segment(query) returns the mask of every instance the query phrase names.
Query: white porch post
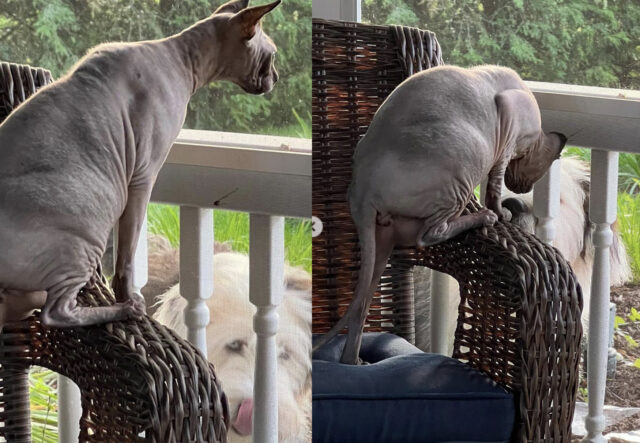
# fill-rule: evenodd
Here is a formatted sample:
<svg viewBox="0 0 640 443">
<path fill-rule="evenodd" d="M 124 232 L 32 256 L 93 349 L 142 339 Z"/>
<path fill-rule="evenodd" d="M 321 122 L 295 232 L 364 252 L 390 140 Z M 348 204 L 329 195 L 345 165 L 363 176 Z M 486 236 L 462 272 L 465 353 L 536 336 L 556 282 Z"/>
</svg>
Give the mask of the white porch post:
<svg viewBox="0 0 640 443">
<path fill-rule="evenodd" d="M 73 381 L 59 374 L 58 379 L 58 439 L 59 443 L 77 442 L 79 438 L 79 423 L 82 411 L 81 406 L 81 395 L 78 387 Z"/>
<path fill-rule="evenodd" d="M 257 344 L 255 370 L 253 423 L 253 443 L 277 443 L 278 439 L 277 365 L 277 352 L 276 335 L 278 328 L 278 315 L 276 310 L 282 299 L 283 293 L 284 249 L 284 217 L 250 214 L 250 300 L 257 308 L 254 320 L 254 329 L 257 336 Z"/>
<path fill-rule="evenodd" d="M 449 351 L 448 346 L 449 339 L 448 335 L 450 314 L 449 305 L 449 294 L 452 277 L 446 274 L 431 270 L 431 304 L 430 327 L 430 352 L 443 355 L 447 355 Z"/>
<path fill-rule="evenodd" d="M 361 19 L 361 0 L 321 0 L 312 2 L 312 16 L 315 18 L 319 18 L 331 20 L 339 20 L 355 22 L 359 22 Z"/>
<path fill-rule="evenodd" d="M 552 244 L 555 237 L 556 231 L 554 220 L 557 216 L 559 210 L 560 198 L 560 169 L 559 161 L 555 160 L 547 172 L 534 186 L 534 214 L 537 218 L 536 235 L 545 243 Z"/>
<path fill-rule="evenodd" d="M 608 345 L 610 290 L 610 254 L 609 250 L 613 240 L 613 234 L 610 226 L 616 219 L 618 172 L 618 153 L 592 149 L 591 168 L 590 217 L 596 225 L 593 241 L 595 250 L 590 302 L 588 348 L 588 414 L 585 420 L 587 435 L 582 441 L 589 443 L 601 443 L 606 441 L 602 434 L 605 424 L 603 409 L 605 396 Z"/>
<path fill-rule="evenodd" d="M 188 206 L 180 206 L 180 294 L 188 301 L 184 313 L 188 339 L 207 357 L 206 328 L 210 321 L 210 314 L 206 301 L 213 293 L 213 263 L 214 239 L 213 210 Z"/>
</svg>

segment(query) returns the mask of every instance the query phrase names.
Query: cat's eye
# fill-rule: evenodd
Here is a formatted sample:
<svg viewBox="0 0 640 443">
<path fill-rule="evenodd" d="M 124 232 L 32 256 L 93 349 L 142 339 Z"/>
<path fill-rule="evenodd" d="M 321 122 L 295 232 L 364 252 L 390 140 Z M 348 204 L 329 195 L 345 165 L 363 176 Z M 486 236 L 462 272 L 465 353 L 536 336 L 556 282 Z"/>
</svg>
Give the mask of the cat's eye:
<svg viewBox="0 0 640 443">
<path fill-rule="evenodd" d="M 245 341 L 241 340 L 234 340 L 226 345 L 226 349 L 231 352 L 240 353 L 247 344 Z"/>
</svg>

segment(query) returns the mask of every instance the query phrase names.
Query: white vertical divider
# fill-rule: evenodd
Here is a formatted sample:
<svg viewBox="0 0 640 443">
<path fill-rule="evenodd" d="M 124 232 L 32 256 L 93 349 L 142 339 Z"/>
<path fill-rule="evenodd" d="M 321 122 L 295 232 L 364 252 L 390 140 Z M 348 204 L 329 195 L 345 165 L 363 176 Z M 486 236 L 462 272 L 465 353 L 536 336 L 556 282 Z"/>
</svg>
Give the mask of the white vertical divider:
<svg viewBox="0 0 640 443">
<path fill-rule="evenodd" d="M 134 290 L 141 295 L 140 291 L 148 283 L 148 221 L 147 216 L 145 213 L 139 236 L 134 257 L 133 278 L 133 282 Z"/>
<path fill-rule="evenodd" d="M 180 294 L 188 301 L 184 313 L 188 339 L 207 357 L 206 328 L 210 321 L 210 313 L 206 301 L 213 293 L 213 262 L 214 238 L 213 209 L 180 206 Z"/>
<path fill-rule="evenodd" d="M 582 441 L 589 443 L 602 443 L 607 441 L 602 434 L 605 427 L 604 406 L 608 347 L 610 291 L 610 247 L 613 241 L 611 225 L 616 220 L 618 173 L 618 152 L 592 150 L 591 165 L 590 219 L 597 226 L 592 238 L 595 249 L 590 301 L 588 348 L 588 414 L 585 420 L 587 435 Z"/>
<path fill-rule="evenodd" d="M 253 427 L 253 443 L 277 443 L 278 439 L 277 365 L 277 352 L 276 335 L 278 328 L 278 315 L 276 310 L 283 298 L 284 246 L 284 217 L 250 214 L 250 300 L 258 308 L 254 318 L 254 329 L 257 336 L 254 394 Z"/>
<path fill-rule="evenodd" d="M 554 219 L 558 216 L 560 201 L 560 165 L 558 160 L 555 160 L 547 172 L 534 186 L 534 195 L 533 199 L 534 205 L 534 214 L 537 218 L 536 231 L 536 235 L 545 243 L 552 244 L 555 237 L 556 231 Z"/>
<path fill-rule="evenodd" d="M 58 375 L 58 439 L 59 443 L 76 442 L 79 440 L 79 423 L 82 411 L 81 406 L 81 395 L 78 386 L 72 381 L 66 377 Z"/>
<path fill-rule="evenodd" d="M 450 311 L 449 304 L 449 295 L 451 282 L 452 278 L 446 274 L 431 270 L 431 295 L 430 336 L 430 352 L 443 355 L 447 355 L 449 350 L 448 347 L 449 336 L 448 338 Z"/>
</svg>

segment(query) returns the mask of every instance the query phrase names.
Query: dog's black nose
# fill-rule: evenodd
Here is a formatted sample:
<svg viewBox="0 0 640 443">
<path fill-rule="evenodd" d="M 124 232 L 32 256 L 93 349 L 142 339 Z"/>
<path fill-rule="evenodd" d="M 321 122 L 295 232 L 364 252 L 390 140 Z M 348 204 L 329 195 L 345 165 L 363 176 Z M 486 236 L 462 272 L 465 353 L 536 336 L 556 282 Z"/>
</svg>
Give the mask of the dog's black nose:
<svg viewBox="0 0 640 443">
<path fill-rule="evenodd" d="M 509 210 L 512 214 L 513 217 L 515 217 L 525 213 L 529 212 L 529 209 L 523 200 L 515 197 L 511 197 L 503 200 L 502 202 L 502 206 Z"/>
</svg>

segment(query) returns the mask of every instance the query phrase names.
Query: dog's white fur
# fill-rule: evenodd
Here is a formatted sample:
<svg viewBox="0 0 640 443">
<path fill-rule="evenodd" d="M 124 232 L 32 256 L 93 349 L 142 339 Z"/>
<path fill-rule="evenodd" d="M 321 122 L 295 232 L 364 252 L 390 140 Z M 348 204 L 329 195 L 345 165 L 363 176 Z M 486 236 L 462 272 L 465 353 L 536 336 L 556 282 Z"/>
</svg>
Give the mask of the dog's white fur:
<svg viewBox="0 0 640 443">
<path fill-rule="evenodd" d="M 229 401 L 232 423 L 243 399 L 252 398 L 255 364 L 256 338 L 252 328 L 255 307 L 249 302 L 249 260 L 247 255 L 225 252 L 214 255 L 213 277 L 214 281 L 214 293 L 207 301 L 211 316 L 211 321 L 207 328 L 207 340 L 208 358 L 213 363 Z M 310 441 L 311 399 L 311 280 L 309 274 L 303 270 L 285 266 L 285 292 L 282 303 L 278 309 L 279 325 L 277 340 L 279 350 L 278 371 L 278 398 L 279 442 L 293 443 Z M 173 329 L 183 337 L 187 336 L 183 312 L 187 301 L 179 295 L 179 285 L 175 285 L 167 292 L 159 297 L 154 318 Z M 231 443 L 249 443 L 252 436 L 241 436 L 231 427 L 228 438 Z M 240 352 L 230 350 L 234 342 L 246 343 Z"/>
<path fill-rule="evenodd" d="M 585 162 L 573 157 L 562 157 L 560 161 L 560 207 L 557 219 L 554 245 L 569 263 L 574 271 L 583 291 L 584 305 L 582 319 L 585 335 L 588 328 L 589 306 L 594 248 L 592 242 L 593 227 L 585 211 L 588 207 L 588 191 L 590 179 L 589 167 Z M 427 351 L 430 346 L 430 275 L 428 270 L 416 268 L 416 309 L 416 344 Z M 631 280 L 631 272 L 625 247 L 614 224 L 614 240 L 610 254 L 611 270 L 610 279 L 612 286 L 619 286 Z M 536 220 L 533 214 L 533 193 L 515 194 L 505 189 L 502 198 L 515 197 L 521 199 L 529 209 L 526 214 L 512 221 L 531 234 L 535 232 Z M 460 300 L 458 282 L 452 281 L 449 290 L 449 353 L 452 349 L 457 317 L 457 310 Z"/>
</svg>

